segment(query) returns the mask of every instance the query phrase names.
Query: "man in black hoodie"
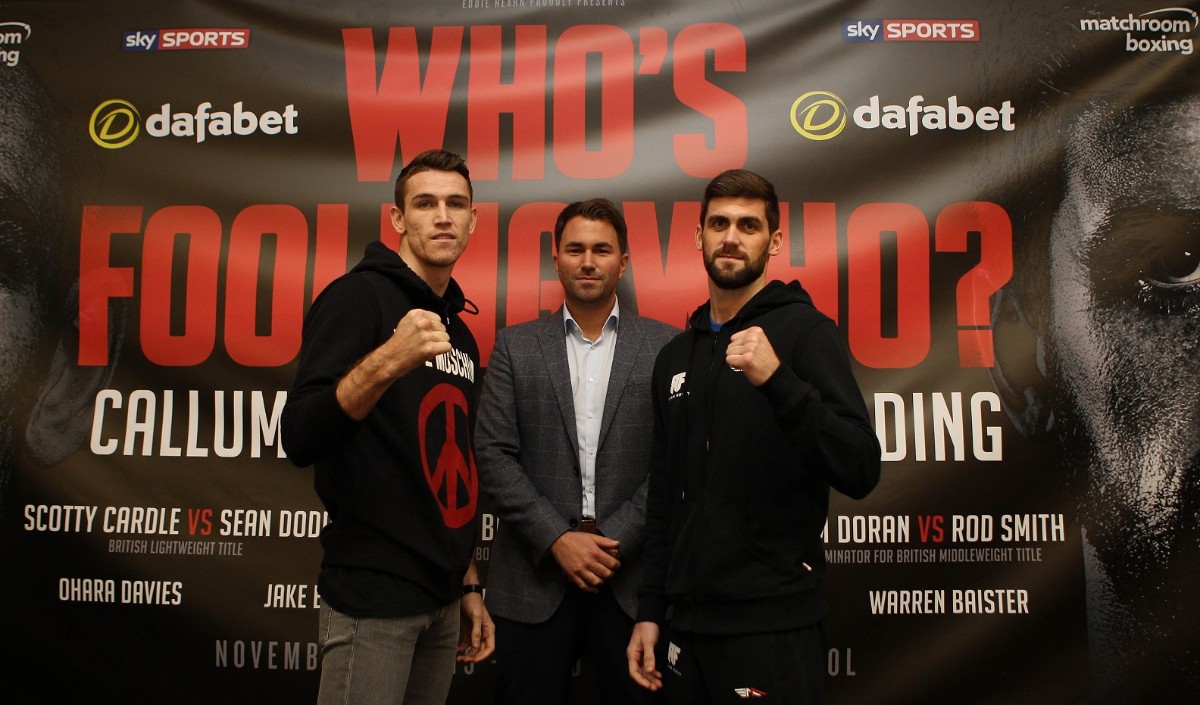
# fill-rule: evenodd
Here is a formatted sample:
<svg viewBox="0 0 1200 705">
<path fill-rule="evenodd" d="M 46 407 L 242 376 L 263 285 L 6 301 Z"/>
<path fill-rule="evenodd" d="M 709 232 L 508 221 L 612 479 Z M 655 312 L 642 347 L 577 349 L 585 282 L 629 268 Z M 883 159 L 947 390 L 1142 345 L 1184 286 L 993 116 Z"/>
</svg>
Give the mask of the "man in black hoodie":
<svg viewBox="0 0 1200 705">
<path fill-rule="evenodd" d="M 670 703 L 700 705 L 769 696 L 774 703 L 821 703 L 825 658 L 820 629 L 826 610 L 819 586 L 825 563 L 821 535 L 827 516 L 830 487 L 858 499 L 874 488 L 880 475 L 880 447 L 835 323 L 817 310 L 798 282 L 767 281 L 766 261 L 782 250 L 778 199 L 771 183 L 748 170 L 731 170 L 714 177 L 705 192 L 695 241 L 708 271 L 710 299 L 690 317 L 688 329 L 670 342 L 657 357 L 652 383 L 655 429 L 646 522 L 645 569 L 635 627 L 627 652 L 631 677 L 646 689 L 664 689 Z M 666 669 L 655 663 L 654 650 L 671 608 Z"/>
<path fill-rule="evenodd" d="M 487 659 L 494 647 L 494 628 L 484 606 L 471 556 L 476 528 L 478 478 L 471 441 L 479 351 L 471 332 L 458 316 L 468 302 L 451 274 L 477 222 L 469 173 L 461 157 L 438 149 L 417 155 L 398 175 L 391 218 L 400 240 L 397 252 L 376 241 L 369 244 L 362 262 L 323 290 L 306 317 L 297 375 L 282 416 L 282 443 L 296 466 L 315 465 L 315 487 L 331 518 L 320 534 L 324 552 L 318 584 L 322 602 L 320 633 L 322 667 L 319 703 L 443 704 L 448 695 L 457 649 L 459 661 L 473 663 Z"/>
</svg>

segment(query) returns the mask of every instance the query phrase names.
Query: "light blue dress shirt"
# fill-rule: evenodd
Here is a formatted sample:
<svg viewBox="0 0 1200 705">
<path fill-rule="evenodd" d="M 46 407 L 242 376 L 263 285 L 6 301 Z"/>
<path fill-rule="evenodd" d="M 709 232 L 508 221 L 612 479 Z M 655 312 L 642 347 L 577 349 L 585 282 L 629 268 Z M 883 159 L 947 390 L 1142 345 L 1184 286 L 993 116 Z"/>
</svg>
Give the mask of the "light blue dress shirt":
<svg viewBox="0 0 1200 705">
<path fill-rule="evenodd" d="M 596 457 L 606 395 L 616 343 L 619 318 L 619 305 L 615 302 L 597 340 L 588 340 L 564 304 L 563 310 L 565 335 L 573 396 L 582 484 L 582 517 L 595 519 Z"/>
</svg>

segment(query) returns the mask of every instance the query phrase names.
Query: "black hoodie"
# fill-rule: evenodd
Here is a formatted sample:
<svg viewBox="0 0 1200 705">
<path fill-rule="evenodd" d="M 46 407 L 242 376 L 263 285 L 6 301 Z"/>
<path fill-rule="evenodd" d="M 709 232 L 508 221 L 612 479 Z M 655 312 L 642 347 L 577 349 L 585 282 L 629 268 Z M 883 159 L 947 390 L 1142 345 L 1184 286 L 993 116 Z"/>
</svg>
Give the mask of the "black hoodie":
<svg viewBox="0 0 1200 705">
<path fill-rule="evenodd" d="M 827 517 L 830 486 L 849 496 L 861 499 L 877 484 L 880 473 L 880 447 L 835 323 L 818 311 L 798 282 L 771 282 L 739 311 L 714 334 L 707 302 L 692 315 L 688 329 L 670 342 L 657 357 L 652 390 L 656 425 L 647 510 L 646 565 L 637 620 L 663 622 L 669 606 L 673 609 L 672 627 L 693 633 L 738 634 L 790 629 L 815 623 L 824 618 L 825 606 L 819 590 L 824 564 L 822 533 Z M 760 325 L 781 362 L 781 367 L 758 389 L 725 362 L 725 349 L 733 332 Z"/>
<path fill-rule="evenodd" d="M 480 358 L 474 337 L 458 315 L 467 303 L 457 283 L 451 280 L 444 296 L 438 296 L 395 252 L 378 242 L 371 242 L 358 266 L 329 285 L 315 300 L 305 319 L 297 375 L 282 414 L 282 442 L 289 457 L 297 466 L 315 465 L 315 487 L 331 519 L 320 535 L 324 553 L 319 584 L 321 598 L 340 611 L 355 617 L 409 615 L 435 610 L 457 600 L 474 545 L 478 492 L 478 477 L 470 438 L 475 416 L 475 380 Z M 337 382 L 366 355 L 385 342 L 408 311 L 416 307 L 440 314 L 449 332 L 452 351 L 396 380 L 361 423 L 349 418 L 336 399 Z"/>
</svg>

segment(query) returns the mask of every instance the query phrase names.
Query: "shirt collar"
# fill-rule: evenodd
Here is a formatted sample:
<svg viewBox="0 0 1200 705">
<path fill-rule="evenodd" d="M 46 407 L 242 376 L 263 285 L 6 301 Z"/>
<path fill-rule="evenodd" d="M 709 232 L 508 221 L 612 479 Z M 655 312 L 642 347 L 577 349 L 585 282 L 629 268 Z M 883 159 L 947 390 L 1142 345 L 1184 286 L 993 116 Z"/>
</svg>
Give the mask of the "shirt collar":
<svg viewBox="0 0 1200 705">
<path fill-rule="evenodd" d="M 565 303 L 562 307 L 564 322 L 564 330 L 565 334 L 570 335 L 575 331 L 581 331 L 581 328 L 571 314 Z M 614 330 L 618 327 L 619 319 L 619 300 L 614 299 L 614 304 L 602 330 Z"/>
</svg>

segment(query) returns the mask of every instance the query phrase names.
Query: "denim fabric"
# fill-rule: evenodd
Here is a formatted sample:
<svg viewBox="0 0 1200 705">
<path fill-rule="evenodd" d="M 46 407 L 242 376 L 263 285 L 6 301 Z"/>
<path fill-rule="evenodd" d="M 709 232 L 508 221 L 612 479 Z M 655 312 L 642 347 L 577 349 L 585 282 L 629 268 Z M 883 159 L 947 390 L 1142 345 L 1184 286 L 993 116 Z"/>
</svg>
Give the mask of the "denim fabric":
<svg viewBox="0 0 1200 705">
<path fill-rule="evenodd" d="M 458 601 L 434 612 L 397 618 L 352 618 L 335 610 L 326 603 L 322 604 L 320 618 L 321 675 L 318 705 L 445 705 L 455 668 L 460 616 Z"/>
</svg>

